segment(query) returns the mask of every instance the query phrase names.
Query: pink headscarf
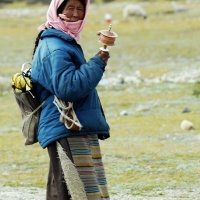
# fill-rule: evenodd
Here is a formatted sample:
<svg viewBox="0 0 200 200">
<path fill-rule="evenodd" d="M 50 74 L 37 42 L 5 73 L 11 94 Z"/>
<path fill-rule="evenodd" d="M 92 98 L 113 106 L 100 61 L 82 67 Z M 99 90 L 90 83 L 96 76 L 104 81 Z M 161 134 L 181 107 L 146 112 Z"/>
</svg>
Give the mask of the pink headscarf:
<svg viewBox="0 0 200 200">
<path fill-rule="evenodd" d="M 63 32 L 70 35 L 78 41 L 81 40 L 80 32 L 81 32 L 85 24 L 87 11 L 88 11 L 89 3 L 90 0 L 84 0 L 86 1 L 85 16 L 83 20 L 80 20 L 76 22 L 67 22 L 63 20 L 62 15 L 57 16 L 57 10 L 64 0 L 52 0 L 50 4 L 49 8 L 47 12 L 47 20 L 45 24 L 41 25 L 38 29 L 40 31 L 46 29 L 44 28 L 49 28 L 54 27 L 54 28 Z"/>
</svg>

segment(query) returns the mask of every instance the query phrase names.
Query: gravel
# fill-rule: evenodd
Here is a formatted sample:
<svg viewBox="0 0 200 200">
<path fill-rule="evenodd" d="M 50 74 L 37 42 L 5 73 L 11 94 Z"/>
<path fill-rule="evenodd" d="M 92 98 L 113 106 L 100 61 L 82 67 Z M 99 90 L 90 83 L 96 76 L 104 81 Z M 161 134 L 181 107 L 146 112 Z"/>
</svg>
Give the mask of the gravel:
<svg viewBox="0 0 200 200">
<path fill-rule="evenodd" d="M 165 189 L 167 190 L 160 192 L 162 191 L 157 192 L 157 195 L 149 194 L 149 196 L 132 196 L 121 193 L 117 195 L 113 195 L 111 196 L 111 200 L 200 200 L 200 190 L 199 188 L 197 189 L 192 189 L 194 190 L 188 189 Z M 45 200 L 45 189 L 43 188 L 29 187 L 1 187 L 0 190 L 0 200 Z"/>
</svg>

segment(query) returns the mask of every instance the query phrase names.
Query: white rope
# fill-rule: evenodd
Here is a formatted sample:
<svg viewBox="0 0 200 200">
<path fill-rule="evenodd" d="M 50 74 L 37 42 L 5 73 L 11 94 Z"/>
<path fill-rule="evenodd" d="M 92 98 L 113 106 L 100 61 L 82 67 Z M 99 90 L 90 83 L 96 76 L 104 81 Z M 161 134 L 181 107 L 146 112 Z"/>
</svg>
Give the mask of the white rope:
<svg viewBox="0 0 200 200">
<path fill-rule="evenodd" d="M 61 164 L 61 165 L 63 172 L 65 181 L 70 194 L 72 198 L 72 200 L 88 200 L 88 199 L 85 192 L 84 186 L 82 180 L 81 180 L 77 170 L 74 165 L 71 161 L 66 154 L 66 153 L 62 147 L 59 143 L 60 142 L 56 142 L 57 148 L 57 150 Z"/>
<path fill-rule="evenodd" d="M 78 130 L 81 130 L 82 125 L 80 123 L 74 111 L 73 106 L 73 102 L 67 102 L 68 106 L 66 106 L 66 102 L 62 100 L 55 96 L 54 95 L 54 100 L 53 102 L 56 106 L 61 115 L 60 117 L 60 121 L 64 123 L 66 127 L 66 128 L 71 129 L 74 125 L 78 127 Z M 69 122 L 71 122 L 71 125 L 70 126 L 66 123 Z M 69 117 L 69 114 L 73 115 L 72 116 L 72 118 Z"/>
</svg>

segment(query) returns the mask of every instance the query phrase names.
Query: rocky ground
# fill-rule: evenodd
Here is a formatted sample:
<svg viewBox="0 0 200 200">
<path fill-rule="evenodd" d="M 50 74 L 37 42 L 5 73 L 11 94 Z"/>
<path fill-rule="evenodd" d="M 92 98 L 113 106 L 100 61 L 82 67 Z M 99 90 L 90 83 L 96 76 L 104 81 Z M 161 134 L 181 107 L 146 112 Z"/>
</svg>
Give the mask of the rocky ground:
<svg viewBox="0 0 200 200">
<path fill-rule="evenodd" d="M 200 189 L 191 190 L 181 189 L 175 189 L 173 190 L 169 189 L 164 190 L 166 191 L 158 192 L 156 196 L 151 195 L 147 197 L 137 196 L 132 196 L 121 193 L 117 195 L 113 195 L 111 196 L 111 200 L 200 200 Z M 28 188 L 24 187 L 1 187 L 0 190 L 0 200 L 45 200 L 45 189 L 29 187 Z"/>
<path fill-rule="evenodd" d="M 141 84 L 139 83 L 144 83 L 148 84 L 152 83 L 157 84 L 164 82 L 179 83 L 195 83 L 199 82 L 200 72 L 198 65 L 194 65 L 196 66 L 190 66 L 182 68 L 177 69 L 157 77 L 152 78 L 146 77 L 146 78 L 142 76 L 141 72 L 138 70 L 134 72 L 136 73 L 129 75 L 116 74 L 112 75 L 107 75 L 101 80 L 100 85 L 108 86 L 120 84 L 125 83 L 131 83 L 137 85 Z"/>
</svg>

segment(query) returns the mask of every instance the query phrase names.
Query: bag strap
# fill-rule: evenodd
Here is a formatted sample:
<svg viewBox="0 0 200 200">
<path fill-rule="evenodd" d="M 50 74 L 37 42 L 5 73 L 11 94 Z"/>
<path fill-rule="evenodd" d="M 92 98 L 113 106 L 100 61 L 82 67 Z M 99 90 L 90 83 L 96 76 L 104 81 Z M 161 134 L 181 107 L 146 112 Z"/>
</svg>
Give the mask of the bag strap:
<svg viewBox="0 0 200 200">
<path fill-rule="evenodd" d="M 27 115 L 28 116 L 34 115 L 43 105 L 45 102 L 44 100 L 35 110 Z"/>
</svg>

